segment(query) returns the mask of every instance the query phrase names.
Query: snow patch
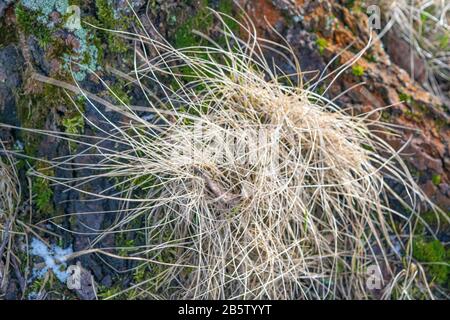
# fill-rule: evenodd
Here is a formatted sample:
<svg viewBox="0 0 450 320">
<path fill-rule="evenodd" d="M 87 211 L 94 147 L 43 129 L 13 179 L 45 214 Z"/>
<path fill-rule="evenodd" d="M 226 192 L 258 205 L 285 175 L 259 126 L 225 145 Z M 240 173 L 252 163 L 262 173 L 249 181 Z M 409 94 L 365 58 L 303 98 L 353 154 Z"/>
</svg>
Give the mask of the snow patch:
<svg viewBox="0 0 450 320">
<path fill-rule="evenodd" d="M 67 256 L 73 253 L 73 251 L 71 247 L 64 249 L 56 245 L 52 245 L 49 249 L 46 244 L 36 238 L 33 238 L 31 244 L 31 255 L 40 257 L 44 260 L 45 266 L 41 269 L 33 269 L 33 277 L 41 278 L 50 270 L 54 273 L 57 278 L 62 282 L 66 282 L 68 275 L 66 271 L 67 267 L 66 263 Z"/>
</svg>

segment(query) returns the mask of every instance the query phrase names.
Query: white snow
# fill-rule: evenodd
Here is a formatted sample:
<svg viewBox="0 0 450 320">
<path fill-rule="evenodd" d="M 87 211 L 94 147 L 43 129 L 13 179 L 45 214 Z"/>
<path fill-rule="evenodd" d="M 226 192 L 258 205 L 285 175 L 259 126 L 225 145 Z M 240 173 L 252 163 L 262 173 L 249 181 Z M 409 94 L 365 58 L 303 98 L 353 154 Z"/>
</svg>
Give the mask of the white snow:
<svg viewBox="0 0 450 320">
<path fill-rule="evenodd" d="M 33 238 L 31 244 L 31 249 L 30 253 L 35 256 L 39 256 L 43 259 L 45 263 L 45 267 L 38 270 L 33 268 L 33 276 L 39 278 L 43 277 L 50 269 L 54 273 L 57 278 L 62 282 L 66 282 L 68 275 L 66 271 L 67 266 L 65 262 L 67 258 L 67 256 L 73 253 L 73 251 L 71 247 L 64 249 L 56 245 L 52 245 L 49 249 L 46 244 L 36 238 Z"/>
</svg>

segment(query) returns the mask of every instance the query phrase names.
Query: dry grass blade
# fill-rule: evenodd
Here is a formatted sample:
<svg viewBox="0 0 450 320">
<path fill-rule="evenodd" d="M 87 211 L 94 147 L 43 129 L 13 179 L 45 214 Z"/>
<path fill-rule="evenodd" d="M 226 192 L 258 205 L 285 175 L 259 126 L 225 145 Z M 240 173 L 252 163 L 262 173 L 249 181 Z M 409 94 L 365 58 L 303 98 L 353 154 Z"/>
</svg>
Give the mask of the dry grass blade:
<svg viewBox="0 0 450 320">
<path fill-rule="evenodd" d="M 436 95 L 448 99 L 447 93 L 442 90 L 439 83 L 445 81 L 450 82 L 450 4 L 444 0 L 382 0 L 380 4 L 388 20 L 390 20 L 389 28 L 393 28 L 394 32 L 399 32 L 401 37 L 409 43 L 412 49 L 412 53 L 418 56 L 424 63 L 426 76 L 427 80 L 426 85 Z M 415 66 L 413 54 L 411 54 L 411 71 L 414 75 L 414 69 L 421 66 Z"/>
<path fill-rule="evenodd" d="M 21 190 L 18 175 L 15 166 L 15 162 L 9 153 L 5 152 L 5 154 L 1 153 L 0 164 L 0 296 L 5 293 L 10 277 L 10 270 L 13 270 L 23 293 L 25 289 L 25 284 L 19 268 L 19 261 L 14 252 L 17 248 L 15 240 L 18 233 L 17 229 L 17 216 L 20 209 L 21 199 Z M 5 150 L 4 144 L 0 141 L 1 152 Z"/>
</svg>

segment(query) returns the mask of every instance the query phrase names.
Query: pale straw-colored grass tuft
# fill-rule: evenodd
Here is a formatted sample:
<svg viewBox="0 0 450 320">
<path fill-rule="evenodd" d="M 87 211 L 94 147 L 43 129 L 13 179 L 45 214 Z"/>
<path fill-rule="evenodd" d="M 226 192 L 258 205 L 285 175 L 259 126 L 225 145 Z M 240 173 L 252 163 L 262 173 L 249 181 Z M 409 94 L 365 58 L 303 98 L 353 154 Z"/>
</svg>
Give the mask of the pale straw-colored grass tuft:
<svg viewBox="0 0 450 320">
<path fill-rule="evenodd" d="M 85 145 L 86 149 L 76 155 L 57 160 L 53 165 L 63 168 L 67 165 L 94 173 L 69 181 L 49 179 L 93 196 L 119 200 L 123 203 L 120 219 L 111 227 L 100 232 L 93 248 L 106 233 L 144 232 L 145 243 L 129 248 L 128 258 L 149 265 L 154 276 L 134 285 L 129 289 L 142 288 L 141 294 L 157 294 L 164 298 L 190 299 L 282 299 L 413 298 L 417 295 L 432 296 L 422 269 L 411 258 L 411 237 L 418 215 L 417 202 L 429 202 L 413 180 L 399 154 L 400 150 L 393 150 L 377 133 L 395 134 L 393 129 L 371 117 L 372 113 L 353 116 L 324 97 L 310 90 L 315 84 L 303 84 L 301 71 L 291 48 L 258 38 L 252 24 L 248 22 L 239 25 L 247 40 L 241 40 L 223 23 L 223 46 L 210 41 L 209 45 L 177 49 L 146 34 L 119 33 L 135 40 L 135 70 L 128 74 L 114 72 L 139 87 L 149 106 L 114 105 L 74 87 L 40 76 L 35 78 L 81 92 L 112 129 L 106 131 L 86 118 L 86 122 L 97 129 L 98 135 L 87 142 L 74 134 L 65 137 Z M 264 58 L 263 50 L 272 50 L 297 70 L 295 75 L 285 75 Z M 82 186 L 101 178 L 115 178 L 115 188 L 100 194 L 89 193 Z M 97 108 L 98 101 L 127 117 L 127 123 L 116 124 Z M 384 278 L 378 290 L 371 290 L 368 268 L 379 269 Z M 402 185 L 408 198 L 404 199 L 392 190 L 386 180 Z M 395 210 L 390 200 L 402 205 L 411 212 L 405 215 Z M 83 157 L 94 154 L 99 155 L 98 162 L 87 164 Z M 140 117 L 139 111 L 150 111 L 152 116 Z M 130 230 L 132 221 L 141 221 L 141 225 Z M 354 60 L 333 72 L 338 75 Z M 220 21 L 225 15 L 215 14 Z"/>
<path fill-rule="evenodd" d="M 7 153 L 3 153 L 5 149 L 3 142 L 0 140 L 0 228 L 0 298 L 6 291 L 10 278 L 10 270 L 14 270 L 13 265 L 17 268 L 19 261 L 15 255 L 14 250 L 17 250 L 15 240 L 18 233 L 17 228 L 18 223 L 17 218 L 21 201 L 21 189 L 17 171 L 15 166 L 15 162 L 11 155 Z"/>
</svg>

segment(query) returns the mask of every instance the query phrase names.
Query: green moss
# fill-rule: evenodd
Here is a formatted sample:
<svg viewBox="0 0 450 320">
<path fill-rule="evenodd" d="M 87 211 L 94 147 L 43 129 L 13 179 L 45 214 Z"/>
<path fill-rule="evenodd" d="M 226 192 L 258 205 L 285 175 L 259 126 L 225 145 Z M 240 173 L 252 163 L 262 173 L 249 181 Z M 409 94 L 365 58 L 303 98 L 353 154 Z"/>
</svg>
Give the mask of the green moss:
<svg viewBox="0 0 450 320">
<path fill-rule="evenodd" d="M 415 112 L 407 109 L 402 112 L 406 115 L 405 116 L 415 121 L 416 122 L 420 122 L 423 114 Z"/>
<path fill-rule="evenodd" d="M 319 95 L 323 95 L 325 92 L 326 87 L 322 85 L 321 85 L 316 89 L 318 90 L 316 90 Z"/>
<path fill-rule="evenodd" d="M 205 40 L 192 32 L 196 30 L 206 34 L 213 25 L 213 17 L 207 8 L 207 0 L 202 0 L 197 3 L 195 14 L 187 17 L 185 16 L 188 9 L 180 12 L 178 20 L 181 21 L 175 32 L 171 37 L 171 39 L 175 47 L 180 48 L 185 48 L 195 46 L 202 45 Z M 178 73 L 186 77 L 180 80 L 187 82 L 194 73 L 189 66 L 184 66 L 179 68 Z M 175 81 L 171 81 L 171 89 L 176 90 L 180 89 L 180 84 Z M 218 44 L 224 46 L 225 42 L 224 40 L 216 39 Z M 205 54 L 200 53 L 197 55 L 201 58 L 206 58 Z M 196 87 L 195 90 L 201 90 L 201 87 Z"/>
<path fill-rule="evenodd" d="M 447 265 L 445 265 L 449 263 L 448 255 L 447 251 L 442 243 L 438 240 L 433 240 L 429 242 L 425 241 L 424 237 L 418 237 L 413 244 L 413 254 L 414 258 L 421 262 L 425 263 L 425 267 L 427 268 L 432 280 L 441 285 L 447 284 L 449 269 Z"/>
<path fill-rule="evenodd" d="M 385 111 L 384 110 L 381 114 L 383 120 L 387 121 L 390 120 L 391 116 L 389 112 Z"/>
<path fill-rule="evenodd" d="M 374 148 L 371 146 L 367 144 L 362 144 L 362 148 L 366 150 L 371 152 L 375 152 Z"/>
<path fill-rule="evenodd" d="M 450 228 L 450 226 L 446 219 L 439 218 L 439 216 L 436 212 L 432 211 L 428 211 L 421 214 L 421 216 L 427 224 L 433 228 L 437 226 L 439 224 L 441 228 L 441 230 L 446 230 Z M 421 230 L 422 232 L 424 228 L 420 228 L 418 233 L 419 235 Z M 450 213 L 447 213 L 448 216 Z"/>
<path fill-rule="evenodd" d="M 407 94 L 403 93 L 399 93 L 398 96 L 400 101 L 404 103 L 409 106 L 409 109 L 405 110 L 403 110 L 403 113 L 409 118 L 417 122 L 419 122 L 423 119 L 421 118 L 430 112 L 429 111 L 426 105 L 424 105 L 413 99 L 413 97 Z"/>
<path fill-rule="evenodd" d="M 70 118 L 66 118 L 62 120 L 62 124 L 64 128 L 64 131 L 69 134 L 82 134 L 84 130 L 84 117 L 80 114 L 79 113 L 74 116 Z M 76 143 L 72 141 L 69 141 L 69 148 L 72 153 L 76 148 Z"/>
<path fill-rule="evenodd" d="M 423 114 L 425 114 L 429 113 L 429 112 L 428 108 L 424 105 L 418 103 L 414 103 L 413 106 L 417 109 Z"/>
<path fill-rule="evenodd" d="M 50 186 L 49 180 L 41 177 L 34 177 L 32 184 L 32 193 L 34 198 L 34 202 L 38 211 L 39 211 L 41 217 L 47 217 L 51 216 L 54 211 L 53 201 L 52 203 L 53 192 Z M 45 169 L 45 164 L 41 162 L 38 162 L 36 170 L 42 174 L 48 176 L 54 176 L 54 172 L 46 167 Z"/>
<path fill-rule="evenodd" d="M 114 53 L 123 53 L 127 52 L 128 49 L 127 45 L 123 39 L 119 38 L 118 37 L 111 34 L 108 37 L 108 46 L 109 50 Z"/>
<path fill-rule="evenodd" d="M 220 1 L 218 6 L 217 11 L 225 14 L 231 16 L 233 16 L 234 4 L 233 0 L 223 0 L 221 1 Z M 226 24 L 231 30 L 233 33 L 237 33 L 239 30 L 239 25 L 235 20 L 225 17 L 224 16 L 224 20 Z"/>
<path fill-rule="evenodd" d="M 411 96 L 404 93 L 399 93 L 398 96 L 400 101 L 403 102 L 410 104 L 413 100 Z"/>
<path fill-rule="evenodd" d="M 441 118 L 438 118 L 434 120 L 436 127 L 437 130 L 439 131 L 447 125 L 449 124 L 445 119 Z"/>
<path fill-rule="evenodd" d="M 356 0 L 345 0 L 344 3 L 344 4 L 347 8 L 352 9 L 355 5 Z"/>
<path fill-rule="evenodd" d="M 210 31 L 216 23 L 221 24 L 215 18 L 208 8 L 208 0 L 200 0 L 198 1 L 186 2 L 181 9 L 168 18 L 177 21 L 178 25 L 170 38 L 175 47 L 180 48 L 185 48 L 195 46 L 204 45 L 207 40 L 200 36 L 196 35 L 193 31 L 198 31 L 211 36 Z M 219 12 L 232 17 L 235 15 L 233 1 L 231 0 L 219 1 L 217 5 L 211 1 L 211 5 Z M 222 15 L 222 18 L 227 27 L 220 25 L 220 27 L 235 34 L 239 34 L 239 24 L 233 19 Z M 178 73 L 185 76 L 182 81 L 190 79 L 193 73 L 189 66 L 184 66 L 179 68 Z M 220 46 L 227 47 L 226 37 L 220 35 L 214 34 L 214 42 Z M 180 88 L 180 84 L 175 81 L 171 82 L 171 87 L 174 91 Z M 196 55 L 200 58 L 208 58 L 202 52 Z M 202 90 L 203 86 L 198 86 L 194 90 Z"/>
<path fill-rule="evenodd" d="M 28 285 L 27 288 L 26 296 L 29 298 L 33 298 L 33 295 L 36 294 L 42 290 L 50 290 L 50 282 L 45 282 L 45 279 L 43 278 L 37 278 Z"/>
<path fill-rule="evenodd" d="M 132 181 L 131 182 L 131 186 L 126 186 L 128 187 L 132 187 L 136 189 L 138 191 L 147 192 L 147 190 L 152 188 L 156 183 L 157 181 L 155 176 L 146 174 L 148 175 L 140 175 L 142 176 L 136 178 Z"/>
<path fill-rule="evenodd" d="M 117 285 L 113 287 L 109 288 L 100 285 L 97 289 L 97 296 L 102 299 L 107 299 L 117 294 L 123 290 L 120 285 Z M 120 299 L 120 296 L 117 296 L 116 299 Z"/>
<path fill-rule="evenodd" d="M 316 44 L 319 50 L 319 53 L 322 54 L 323 54 L 323 53 L 325 49 L 328 45 L 328 43 L 326 39 L 323 38 L 319 38 L 316 40 Z"/>
<path fill-rule="evenodd" d="M 20 93 L 17 99 L 17 112 L 21 125 L 26 128 L 30 128 L 43 129 L 47 115 L 49 114 L 51 101 L 55 99 L 52 97 L 48 103 L 43 103 L 44 99 L 44 95 L 27 95 Z M 37 156 L 37 152 L 39 149 L 39 145 L 42 139 L 41 135 L 32 134 L 25 131 L 20 131 L 21 140 L 25 142 L 25 153 L 30 156 Z"/>
<path fill-rule="evenodd" d="M 149 270 L 148 267 L 148 265 L 144 264 L 139 266 L 138 266 L 135 271 L 133 277 L 133 279 L 135 283 L 139 283 L 144 281 L 147 279 L 146 275 Z"/>
<path fill-rule="evenodd" d="M 34 35 L 39 42 L 41 46 L 45 47 L 51 42 L 52 38 L 52 33 L 51 29 L 42 22 L 40 18 L 40 13 L 28 10 L 24 6 L 19 4 L 15 9 L 15 14 L 17 23 L 21 30 L 26 34 L 30 35 Z"/>
<path fill-rule="evenodd" d="M 83 132 L 84 126 L 84 119 L 82 115 L 81 114 L 70 118 L 63 119 L 62 123 L 65 129 L 65 132 L 71 134 L 80 134 Z"/>
<path fill-rule="evenodd" d="M 442 180 L 440 175 L 436 174 L 433 174 L 432 179 L 433 184 L 437 186 L 441 184 L 441 180 Z"/>
<path fill-rule="evenodd" d="M 95 2 L 97 10 L 97 15 L 100 21 L 105 24 L 109 26 L 113 24 L 114 20 L 114 16 L 113 12 L 112 7 L 108 2 L 108 0 L 96 0 Z"/>
<path fill-rule="evenodd" d="M 110 85 L 110 90 L 112 91 L 111 96 L 119 106 L 123 104 L 130 105 L 131 101 L 131 99 L 125 85 L 125 81 L 119 80 Z M 114 95 L 118 97 L 114 97 L 114 96 Z"/>
<path fill-rule="evenodd" d="M 133 249 L 135 246 L 135 240 L 131 238 L 128 237 L 129 233 L 125 232 L 121 232 L 121 233 L 116 234 L 115 239 L 116 246 L 119 248 L 118 253 L 118 255 L 125 257 L 129 255 L 129 251 Z"/>
<path fill-rule="evenodd" d="M 364 67 L 360 65 L 353 65 L 352 68 L 352 73 L 355 77 L 356 76 L 360 77 L 364 75 L 365 71 Z"/>
<path fill-rule="evenodd" d="M 119 23 L 114 17 L 113 9 L 108 0 L 96 0 L 95 2 L 97 10 L 97 16 L 101 26 L 107 29 L 116 29 Z M 112 34 L 108 32 L 103 34 L 106 38 L 108 43 L 108 47 L 112 52 L 116 52 L 121 53 L 126 51 L 126 47 L 122 39 L 118 38 L 117 35 Z"/>
<path fill-rule="evenodd" d="M 207 32 L 209 27 L 211 27 L 213 22 L 213 17 L 209 12 L 207 8 L 208 4 L 206 0 L 200 0 L 195 14 L 187 18 L 177 29 L 174 35 L 174 43 L 177 48 L 183 48 L 191 46 L 198 45 L 201 39 L 191 31 L 196 30 L 203 32 Z"/>
<path fill-rule="evenodd" d="M 447 49 L 449 47 L 450 41 L 450 32 L 444 34 L 439 36 L 439 47 L 443 50 Z"/>
<path fill-rule="evenodd" d="M 68 106 L 72 105 L 63 90 L 53 85 L 43 84 L 43 86 L 39 93 L 31 93 L 17 92 L 17 112 L 21 125 L 25 128 L 45 129 L 45 124 L 49 116 L 57 106 L 64 105 Z M 25 152 L 28 156 L 39 157 L 40 144 L 42 140 L 42 135 L 37 134 L 24 131 L 20 131 L 20 140 L 25 142 Z M 32 165 L 34 160 L 29 160 Z"/>
<path fill-rule="evenodd" d="M 366 57 L 369 62 L 373 62 L 374 63 L 378 61 L 376 56 L 373 54 L 368 54 Z"/>
<path fill-rule="evenodd" d="M 36 178 L 32 189 L 35 196 L 35 203 L 38 210 L 46 215 L 47 215 L 53 212 L 53 205 L 51 202 L 53 195 L 53 193 L 49 186 L 48 181 L 42 178 Z"/>
<path fill-rule="evenodd" d="M 134 15 L 127 15 L 122 12 L 115 12 L 112 4 L 110 0 L 96 0 L 95 3 L 97 11 L 97 15 L 100 26 L 106 29 L 123 31 L 127 29 L 135 19 Z M 121 38 L 116 34 L 112 33 L 113 32 L 103 31 L 102 35 L 108 43 L 108 50 L 113 53 L 118 53 L 122 54 L 128 52 L 128 46 L 125 40 Z"/>
</svg>

